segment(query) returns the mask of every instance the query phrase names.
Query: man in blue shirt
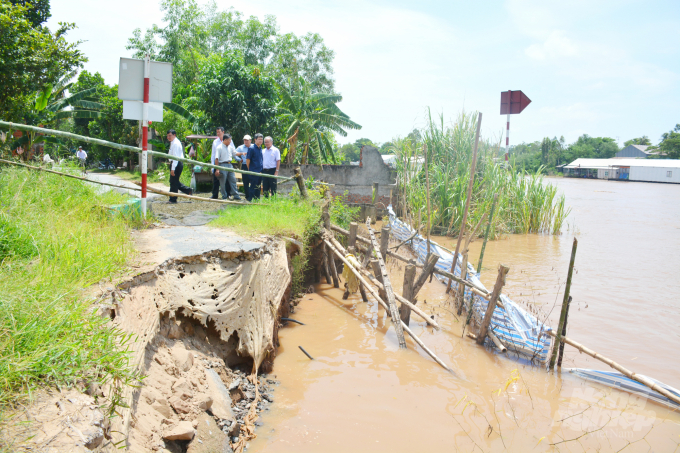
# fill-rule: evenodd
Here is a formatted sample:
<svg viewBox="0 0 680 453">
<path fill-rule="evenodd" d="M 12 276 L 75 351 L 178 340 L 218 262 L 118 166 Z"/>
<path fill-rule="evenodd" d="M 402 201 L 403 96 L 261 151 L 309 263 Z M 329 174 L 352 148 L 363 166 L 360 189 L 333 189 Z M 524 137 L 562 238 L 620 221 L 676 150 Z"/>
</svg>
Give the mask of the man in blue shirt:
<svg viewBox="0 0 680 453">
<path fill-rule="evenodd" d="M 263 156 L 261 147 L 263 142 L 263 135 L 258 133 L 259 134 L 255 134 L 254 144 L 249 147 L 246 156 L 246 163 L 249 171 L 257 173 L 262 173 L 263 167 Z M 246 199 L 251 202 L 253 198 L 260 199 L 260 189 L 262 177 L 260 176 L 249 175 L 249 193 L 246 194 Z"/>
</svg>

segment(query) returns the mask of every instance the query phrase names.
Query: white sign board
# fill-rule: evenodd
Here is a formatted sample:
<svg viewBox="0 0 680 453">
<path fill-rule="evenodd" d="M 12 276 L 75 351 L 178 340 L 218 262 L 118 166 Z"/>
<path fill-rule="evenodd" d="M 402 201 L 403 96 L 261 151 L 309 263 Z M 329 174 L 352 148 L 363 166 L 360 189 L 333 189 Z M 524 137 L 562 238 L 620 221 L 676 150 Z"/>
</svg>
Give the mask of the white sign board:
<svg viewBox="0 0 680 453">
<path fill-rule="evenodd" d="M 119 65 L 119 75 L 118 98 L 122 100 L 139 101 L 143 101 L 144 87 L 144 60 L 137 59 L 121 58 Z M 149 102 L 172 102 L 172 78 L 173 72 L 171 63 L 159 62 L 150 61 L 149 88 Z"/>
<path fill-rule="evenodd" d="M 123 119 L 143 121 L 142 114 L 143 102 L 137 101 L 129 101 L 125 100 L 123 103 Z M 163 104 L 160 102 L 148 102 L 148 121 L 159 122 L 163 122 Z"/>
</svg>

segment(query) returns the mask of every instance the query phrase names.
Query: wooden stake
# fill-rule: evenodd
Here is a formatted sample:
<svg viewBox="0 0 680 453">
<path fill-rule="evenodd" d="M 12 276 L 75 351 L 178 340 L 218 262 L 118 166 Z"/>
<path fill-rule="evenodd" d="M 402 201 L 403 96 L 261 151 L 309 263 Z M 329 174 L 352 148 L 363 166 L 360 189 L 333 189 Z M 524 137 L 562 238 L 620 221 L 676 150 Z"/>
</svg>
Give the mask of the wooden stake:
<svg viewBox="0 0 680 453">
<path fill-rule="evenodd" d="M 476 340 L 479 345 L 483 345 L 485 339 L 487 335 L 488 328 L 503 287 L 505 283 L 505 278 L 510 269 L 502 264 L 499 266 L 499 270 L 496 282 L 494 286 L 492 296 L 488 303 L 487 309 Z"/>
<path fill-rule="evenodd" d="M 565 317 L 565 321 L 562 332 L 562 336 L 566 336 L 567 330 L 567 326 L 569 310 L 572 299 L 570 295 L 567 305 L 567 312 Z M 562 366 L 562 362 L 564 350 L 564 342 L 560 342 L 558 357 L 557 363 L 557 367 L 561 367 Z"/>
<path fill-rule="evenodd" d="M 461 316 L 465 301 L 465 285 L 458 283 L 458 301 L 457 314 Z M 467 267 L 468 259 L 468 255 L 467 250 L 463 256 L 463 266 L 461 272 L 461 278 L 465 281 L 467 278 L 467 273 L 468 269 Z"/>
<path fill-rule="evenodd" d="M 489 218 L 484 238 L 483 244 L 481 249 L 480 256 L 477 269 L 477 273 L 480 274 L 482 269 L 482 263 L 485 250 L 492 223 L 493 217 L 494 212 L 498 197 L 498 194 L 495 194 L 489 216 Z"/>
<path fill-rule="evenodd" d="M 435 254 L 431 254 L 428 259 L 424 267 L 422 272 L 419 276 L 414 285 L 412 297 L 415 298 L 420 290 L 424 285 L 431 273 L 432 274 L 439 259 L 439 256 Z"/>
<path fill-rule="evenodd" d="M 452 266 L 450 272 L 451 274 L 455 274 L 455 267 L 458 260 L 459 253 L 462 239 L 463 239 L 466 225 L 468 212 L 472 194 L 472 190 L 474 182 L 478 145 L 480 133 L 482 117 L 482 113 L 478 112 L 478 117 L 474 148 L 471 166 L 466 203 L 464 210 L 460 231 L 455 252 L 453 256 Z M 450 293 L 451 284 L 451 280 L 449 280 L 447 286 L 446 293 Z"/>
<path fill-rule="evenodd" d="M 351 222 L 350 225 L 348 241 L 348 247 L 352 247 L 356 246 L 356 242 L 358 230 L 358 224 L 355 222 Z"/>
<path fill-rule="evenodd" d="M 368 301 L 365 290 L 362 283 L 359 283 L 359 290 L 363 301 L 366 302 Z M 357 256 L 356 247 L 354 246 L 349 246 L 347 251 L 349 252 L 347 253 L 354 255 L 355 257 Z M 356 235 L 355 238 L 356 240 Z"/>
<path fill-rule="evenodd" d="M 387 310 L 389 310 L 387 303 L 381 299 L 372 287 L 363 278 L 360 274 L 326 238 L 324 241 L 329 247 L 357 277 L 365 286 L 378 303 L 382 305 Z M 425 345 L 400 319 L 398 321 L 404 331 L 409 334 L 414 341 L 436 362 L 445 369 L 453 373 L 453 371 L 428 348 Z"/>
<path fill-rule="evenodd" d="M 417 269 L 415 265 L 411 264 L 407 264 L 405 268 L 402 295 L 406 299 L 411 301 L 414 305 L 418 302 L 413 295 L 413 288 Z M 402 303 L 400 307 L 400 318 L 406 325 L 410 325 L 410 319 L 411 309 L 407 305 Z"/>
<path fill-rule="evenodd" d="M 555 365 L 556 360 L 561 340 L 566 323 L 569 305 L 569 296 L 573 273 L 573 270 L 577 248 L 578 241 L 575 237 L 573 240 L 572 250 L 569 267 L 567 279 L 563 301 L 560 318 L 557 330 L 557 334 L 552 353 L 549 365 L 549 369 L 552 369 Z"/>
<path fill-rule="evenodd" d="M 477 292 L 476 294 L 488 300 L 492 295 L 487 290 L 467 280 L 463 280 L 459 277 L 449 272 L 435 268 L 433 272 L 439 275 L 470 287 Z M 392 257 L 405 263 L 411 263 L 410 259 L 402 256 L 390 250 L 388 250 L 387 254 Z M 336 225 L 331 225 L 332 230 L 344 235 L 348 236 L 350 232 Z M 372 248 L 370 240 L 362 236 L 357 235 L 357 241 L 368 245 L 367 249 L 371 250 Z M 420 268 L 424 268 L 424 264 L 416 263 L 416 267 Z M 368 260 L 364 260 L 363 266 L 364 268 L 368 264 Z M 499 300 L 498 306 L 502 306 Z"/>
<path fill-rule="evenodd" d="M 372 204 L 375 206 L 379 198 L 379 184 L 378 182 L 374 182 L 373 184 L 372 197 Z"/>
<path fill-rule="evenodd" d="M 562 336 L 561 341 L 578 349 L 579 351 L 599 360 L 613 368 L 629 378 L 637 381 L 675 402 L 680 404 L 680 397 L 669 392 L 646 377 L 637 374 L 627 369 L 610 359 L 603 356 L 602 355 L 567 337 Z M 547 332 L 550 336 L 557 337 L 556 333 L 552 331 Z"/>
<path fill-rule="evenodd" d="M 389 226 L 383 226 L 381 230 L 380 248 L 380 252 L 385 263 L 387 259 L 387 253 L 388 249 L 391 230 Z"/>
<path fill-rule="evenodd" d="M 301 196 L 306 199 L 308 197 L 307 192 L 307 191 L 302 173 L 300 167 L 296 167 L 294 170 L 295 174 L 295 179 L 297 183 Z"/>
<path fill-rule="evenodd" d="M 322 263 L 322 271 L 326 280 L 327 284 L 332 284 L 328 262 L 329 258 L 326 245 L 324 244 L 323 243 L 322 254 L 323 252 Z"/>
<path fill-rule="evenodd" d="M 399 317 L 398 311 L 395 300 L 394 294 L 386 267 L 381 255 L 378 253 L 378 261 L 382 277 L 386 299 L 391 317 L 394 324 L 400 348 L 405 349 L 406 345 L 401 321 Z M 370 220 L 367 220 L 367 227 L 374 249 L 378 249 L 378 245 L 374 234 L 370 224 Z"/>
</svg>

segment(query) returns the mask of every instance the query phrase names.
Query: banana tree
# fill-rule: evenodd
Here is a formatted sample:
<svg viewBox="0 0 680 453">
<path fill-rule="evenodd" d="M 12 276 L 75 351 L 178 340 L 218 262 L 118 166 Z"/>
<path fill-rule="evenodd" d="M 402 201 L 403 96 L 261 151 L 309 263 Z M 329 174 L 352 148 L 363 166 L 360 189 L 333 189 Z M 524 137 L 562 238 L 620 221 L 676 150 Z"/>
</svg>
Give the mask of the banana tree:
<svg viewBox="0 0 680 453">
<path fill-rule="evenodd" d="M 287 156 L 287 160 L 290 164 L 295 161 L 297 148 L 302 150 L 301 163 L 307 164 L 311 156 L 320 163 L 330 161 L 336 164 L 336 156 L 330 140 L 331 134 L 337 133 L 343 136 L 347 135 L 346 129 L 361 129 L 360 125 L 352 121 L 336 104 L 342 101 L 342 96 L 334 93 L 318 92 L 312 92 L 310 85 L 301 77 L 293 82 L 289 88 L 278 86 L 281 98 L 277 108 L 279 112 L 279 119 L 285 126 L 287 141 L 290 146 Z"/>
</svg>

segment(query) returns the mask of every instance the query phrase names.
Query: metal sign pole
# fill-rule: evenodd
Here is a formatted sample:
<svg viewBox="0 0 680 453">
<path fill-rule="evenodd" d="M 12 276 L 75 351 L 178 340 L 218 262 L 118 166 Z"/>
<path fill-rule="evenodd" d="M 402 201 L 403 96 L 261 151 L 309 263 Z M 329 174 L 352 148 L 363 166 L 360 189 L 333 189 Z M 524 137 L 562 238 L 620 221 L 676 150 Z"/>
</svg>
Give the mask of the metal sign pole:
<svg viewBox="0 0 680 453">
<path fill-rule="evenodd" d="M 147 207 L 146 203 L 147 193 L 147 180 L 148 140 L 149 96 L 150 59 L 149 53 L 144 58 L 144 87 L 142 111 L 142 154 L 140 166 L 142 175 L 141 208 L 143 217 L 146 218 Z"/>
</svg>

